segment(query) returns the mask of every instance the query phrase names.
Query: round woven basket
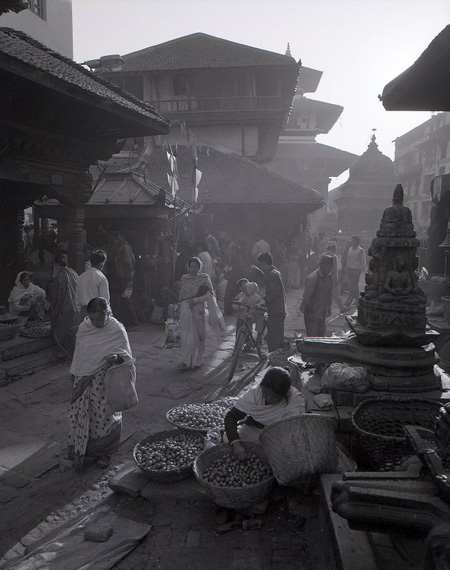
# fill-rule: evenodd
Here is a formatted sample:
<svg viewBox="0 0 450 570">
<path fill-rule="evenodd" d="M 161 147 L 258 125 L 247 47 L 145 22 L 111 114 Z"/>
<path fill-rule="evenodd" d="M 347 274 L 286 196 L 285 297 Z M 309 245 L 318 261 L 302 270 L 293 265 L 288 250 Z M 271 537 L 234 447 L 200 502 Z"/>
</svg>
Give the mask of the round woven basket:
<svg viewBox="0 0 450 570">
<path fill-rule="evenodd" d="M 20 323 L 15 323 L 4 327 L 0 327 L 0 342 L 14 339 L 20 327 Z"/>
<path fill-rule="evenodd" d="M 274 478 L 272 475 L 267 479 L 256 484 L 243 487 L 219 487 L 203 480 L 203 475 L 204 471 L 220 458 L 233 454 L 229 444 L 219 444 L 204 451 L 196 458 L 193 469 L 195 476 L 207 493 L 217 505 L 231 509 L 243 509 L 264 500 L 268 494 L 274 482 Z M 242 443 L 247 451 L 255 455 L 266 464 L 268 464 L 267 458 L 261 446 L 256 443 L 243 441 Z"/>
<path fill-rule="evenodd" d="M 174 429 L 172 430 L 167 430 L 155 433 L 143 439 L 136 444 L 133 450 L 133 458 L 138 467 L 151 479 L 159 482 L 168 483 L 181 481 L 191 476 L 193 469 L 193 462 L 189 465 L 178 470 L 151 470 L 141 464 L 137 458 L 137 452 L 140 446 L 150 443 L 163 440 L 184 433 L 194 435 L 186 430 Z M 195 434 L 203 443 L 203 437 L 199 434 L 197 435 Z"/>
<path fill-rule="evenodd" d="M 352 422 L 356 437 L 352 444 L 352 452 L 360 467 L 367 467 L 377 471 L 386 471 L 395 470 L 404 459 L 414 454 L 413 450 L 407 440 L 404 433 L 404 426 L 409 425 L 426 428 L 434 430 L 439 417 L 439 411 L 442 404 L 435 401 L 417 398 L 405 399 L 393 399 L 377 398 L 364 401 L 356 408 L 352 415 Z"/>
<path fill-rule="evenodd" d="M 208 430 L 213 429 L 216 427 L 220 428 L 222 431 L 224 428 L 224 424 L 223 420 L 219 422 L 215 425 L 211 425 L 207 427 L 192 427 L 186 424 L 183 424 L 172 419 L 171 420 L 171 416 L 177 409 L 181 409 L 186 405 L 181 405 L 170 409 L 166 414 L 166 418 L 168 422 L 174 426 L 184 430 L 192 431 L 197 432 L 203 434 L 207 434 Z M 227 410 L 230 410 L 237 398 L 228 397 L 215 401 L 207 402 L 197 405 L 202 406 L 206 406 L 209 404 L 215 404 Z"/>
<path fill-rule="evenodd" d="M 264 429 L 260 436 L 260 441 L 278 482 L 283 485 L 295 482 L 299 483 L 303 480 L 322 473 L 335 473 L 337 468 L 337 455 L 334 423 L 330 418 L 319 414 L 303 414 L 276 421 Z"/>
</svg>

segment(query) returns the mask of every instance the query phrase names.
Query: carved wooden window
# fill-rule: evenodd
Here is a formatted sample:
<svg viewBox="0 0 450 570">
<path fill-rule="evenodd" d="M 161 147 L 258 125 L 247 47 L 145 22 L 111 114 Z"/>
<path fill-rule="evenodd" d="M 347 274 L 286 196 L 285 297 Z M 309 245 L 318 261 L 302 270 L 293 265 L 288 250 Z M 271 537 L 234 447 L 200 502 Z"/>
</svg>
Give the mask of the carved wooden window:
<svg viewBox="0 0 450 570">
<path fill-rule="evenodd" d="M 46 8 L 45 4 L 46 0 L 28 0 L 29 2 L 29 9 L 35 14 L 42 19 L 45 19 L 45 8 Z"/>
</svg>

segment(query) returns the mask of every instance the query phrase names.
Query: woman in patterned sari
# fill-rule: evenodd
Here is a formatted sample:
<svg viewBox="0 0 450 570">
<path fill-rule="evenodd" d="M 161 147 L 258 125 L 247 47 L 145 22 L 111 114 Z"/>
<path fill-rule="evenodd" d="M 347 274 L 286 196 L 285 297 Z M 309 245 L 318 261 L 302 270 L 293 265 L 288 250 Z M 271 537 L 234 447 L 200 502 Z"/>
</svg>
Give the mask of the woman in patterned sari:
<svg viewBox="0 0 450 570">
<path fill-rule="evenodd" d="M 118 450 L 121 434 L 122 412 L 112 412 L 107 403 L 104 380 L 107 369 L 114 364 L 118 364 L 133 360 L 127 333 L 123 325 L 112 316 L 109 304 L 106 299 L 98 297 L 91 300 L 87 306 L 88 315 L 79 326 L 76 339 L 75 351 L 70 371 L 73 376 L 72 396 L 69 414 L 70 425 L 68 443 L 68 459 L 73 459 L 75 468 L 81 470 L 84 458 L 88 456 L 97 458 L 97 464 L 104 469 L 109 465 L 111 455 Z"/>
<path fill-rule="evenodd" d="M 196 369 L 202 366 L 204 361 L 205 339 L 205 301 L 208 305 L 209 319 L 213 329 L 224 329 L 223 317 L 217 305 L 211 281 L 208 275 L 200 272 L 201 262 L 199 258 L 193 256 L 187 263 L 188 274 L 181 276 L 180 301 L 180 332 L 182 361 L 178 368 L 182 370 Z"/>
</svg>

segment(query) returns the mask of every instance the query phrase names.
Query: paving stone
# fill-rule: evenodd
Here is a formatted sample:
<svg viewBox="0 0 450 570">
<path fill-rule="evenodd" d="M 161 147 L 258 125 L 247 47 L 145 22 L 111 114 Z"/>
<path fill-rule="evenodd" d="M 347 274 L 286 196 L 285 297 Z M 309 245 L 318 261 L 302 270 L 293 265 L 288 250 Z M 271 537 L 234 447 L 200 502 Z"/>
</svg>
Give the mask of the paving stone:
<svg viewBox="0 0 450 570">
<path fill-rule="evenodd" d="M 4 487 L 0 488 L 0 503 L 2 504 L 6 504 L 8 503 L 18 496 L 18 493 L 12 489 L 7 487 Z"/>
<path fill-rule="evenodd" d="M 142 489 L 148 484 L 149 478 L 135 464 L 130 462 L 124 466 L 109 479 L 108 484 L 109 486 L 114 492 L 121 493 L 134 497 L 138 497 L 141 493 Z"/>
<path fill-rule="evenodd" d="M 187 548 L 196 548 L 200 546 L 200 532 L 198 531 L 191 530 L 187 532 L 186 538 L 186 542 Z"/>
<path fill-rule="evenodd" d="M 174 514 L 176 502 L 173 500 L 167 500 L 164 502 L 159 504 L 152 522 L 153 527 L 165 526 L 169 526 L 171 524 Z"/>
<path fill-rule="evenodd" d="M 1 481 L 11 487 L 20 489 L 26 486 L 30 483 L 30 479 L 14 470 L 8 470 L 3 473 L 1 477 Z"/>
<path fill-rule="evenodd" d="M 257 548 L 260 546 L 261 538 L 261 533 L 258 531 L 249 531 L 245 533 L 244 538 L 245 544 L 245 548 Z"/>
<path fill-rule="evenodd" d="M 230 570 L 272 570 L 272 566 L 269 559 L 265 553 L 260 550 L 244 549 L 244 550 L 233 551 L 233 558 Z"/>
<path fill-rule="evenodd" d="M 193 475 L 190 477 L 181 481 L 173 483 L 161 483 L 154 481 L 149 481 L 147 485 L 141 490 L 141 496 L 146 499 L 155 503 L 175 498 L 181 500 L 201 500 L 206 497 L 206 493 Z"/>
<path fill-rule="evenodd" d="M 182 549 L 185 547 L 186 543 L 186 533 L 182 531 L 177 530 L 173 530 L 172 533 L 171 542 L 171 546 L 175 549 Z"/>
</svg>

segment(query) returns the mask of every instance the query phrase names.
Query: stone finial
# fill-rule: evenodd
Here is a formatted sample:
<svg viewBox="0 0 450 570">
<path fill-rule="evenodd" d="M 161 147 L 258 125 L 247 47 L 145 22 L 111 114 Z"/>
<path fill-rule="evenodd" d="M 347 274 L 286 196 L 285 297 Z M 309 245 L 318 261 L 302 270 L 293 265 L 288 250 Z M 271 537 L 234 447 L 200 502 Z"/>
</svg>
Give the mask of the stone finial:
<svg viewBox="0 0 450 570">
<path fill-rule="evenodd" d="M 290 49 L 290 45 L 288 41 L 286 50 L 285 55 L 288 56 L 292 57 L 292 55 Z"/>
<path fill-rule="evenodd" d="M 404 193 L 403 188 L 401 184 L 397 184 L 397 185 L 394 190 L 393 197 L 393 204 L 396 205 L 403 205 L 404 195 Z"/>
</svg>

